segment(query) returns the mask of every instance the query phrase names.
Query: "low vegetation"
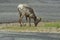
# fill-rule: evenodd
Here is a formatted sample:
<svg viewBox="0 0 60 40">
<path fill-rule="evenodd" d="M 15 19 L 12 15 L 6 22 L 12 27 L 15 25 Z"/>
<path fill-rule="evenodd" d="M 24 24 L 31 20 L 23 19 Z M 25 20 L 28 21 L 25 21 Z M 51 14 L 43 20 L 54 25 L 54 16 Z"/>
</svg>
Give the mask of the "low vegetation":
<svg viewBox="0 0 60 40">
<path fill-rule="evenodd" d="M 27 24 L 29 23 L 25 23 L 28 25 L 26 26 L 24 26 L 20 27 L 19 23 L 13 23 L 5 24 L 7 23 L 3 24 L 0 24 L 0 31 L 8 31 L 12 32 L 10 31 L 15 32 L 46 32 L 53 33 L 51 32 L 55 33 L 59 33 L 60 31 L 60 22 L 40 22 L 36 28 L 32 22 L 32 26 L 31 27 Z"/>
</svg>

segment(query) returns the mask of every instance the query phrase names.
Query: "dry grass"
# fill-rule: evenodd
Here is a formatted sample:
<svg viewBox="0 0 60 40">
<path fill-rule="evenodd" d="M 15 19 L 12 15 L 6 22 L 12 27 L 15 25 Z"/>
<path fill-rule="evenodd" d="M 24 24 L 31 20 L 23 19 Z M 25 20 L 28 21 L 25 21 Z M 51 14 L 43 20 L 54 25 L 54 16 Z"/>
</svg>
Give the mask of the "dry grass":
<svg viewBox="0 0 60 40">
<path fill-rule="evenodd" d="M 56 33 L 60 33 L 60 22 L 40 22 L 36 28 L 32 22 L 32 26 L 31 27 L 27 24 L 29 23 L 25 23 L 28 25 L 26 26 L 24 26 L 20 27 L 19 23 L 14 23 L 4 24 L 0 24 L 0 31 L 8 31 L 12 32 L 10 31 L 17 32 L 43 32 Z"/>
</svg>

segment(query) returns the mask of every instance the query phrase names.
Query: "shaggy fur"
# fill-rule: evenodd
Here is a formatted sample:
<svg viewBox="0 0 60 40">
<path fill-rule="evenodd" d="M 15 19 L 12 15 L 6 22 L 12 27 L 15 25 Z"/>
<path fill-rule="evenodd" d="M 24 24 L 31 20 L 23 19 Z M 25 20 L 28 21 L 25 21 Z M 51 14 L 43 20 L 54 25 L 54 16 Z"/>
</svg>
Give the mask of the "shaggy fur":
<svg viewBox="0 0 60 40">
<path fill-rule="evenodd" d="M 26 23 L 27 22 L 27 18 L 29 18 L 29 24 L 31 27 L 31 19 L 35 20 L 34 21 L 35 26 L 37 26 L 37 25 L 41 20 L 41 18 L 37 17 L 34 12 L 34 11 L 31 7 L 26 4 L 19 4 L 17 8 L 20 16 L 19 21 L 19 22 L 22 27 L 22 19 L 25 15 L 26 19 Z"/>
</svg>

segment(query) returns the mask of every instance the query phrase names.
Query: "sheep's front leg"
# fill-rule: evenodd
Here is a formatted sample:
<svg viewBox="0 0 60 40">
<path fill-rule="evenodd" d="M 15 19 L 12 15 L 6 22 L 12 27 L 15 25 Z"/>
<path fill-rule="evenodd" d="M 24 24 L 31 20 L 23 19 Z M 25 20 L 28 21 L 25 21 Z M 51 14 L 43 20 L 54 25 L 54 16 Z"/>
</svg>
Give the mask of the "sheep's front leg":
<svg viewBox="0 0 60 40">
<path fill-rule="evenodd" d="M 20 19 L 19 20 L 20 26 L 22 26 L 22 20 L 24 16 L 25 15 L 20 15 Z"/>
<path fill-rule="evenodd" d="M 31 18 L 29 16 L 29 26 L 31 26 Z"/>
<path fill-rule="evenodd" d="M 20 16 L 19 21 L 21 27 L 22 25 L 22 20 Z"/>
</svg>

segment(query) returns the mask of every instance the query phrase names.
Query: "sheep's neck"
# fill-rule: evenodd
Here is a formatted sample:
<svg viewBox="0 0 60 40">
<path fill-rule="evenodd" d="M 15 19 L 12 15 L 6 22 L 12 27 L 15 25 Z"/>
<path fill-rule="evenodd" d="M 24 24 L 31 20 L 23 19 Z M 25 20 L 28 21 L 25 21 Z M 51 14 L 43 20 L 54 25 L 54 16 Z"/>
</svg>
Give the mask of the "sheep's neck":
<svg viewBox="0 0 60 40">
<path fill-rule="evenodd" d="M 36 16 L 32 19 L 34 19 L 35 22 L 37 18 Z"/>
</svg>

